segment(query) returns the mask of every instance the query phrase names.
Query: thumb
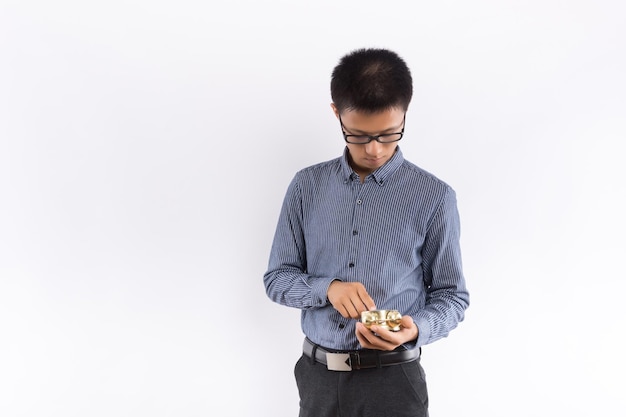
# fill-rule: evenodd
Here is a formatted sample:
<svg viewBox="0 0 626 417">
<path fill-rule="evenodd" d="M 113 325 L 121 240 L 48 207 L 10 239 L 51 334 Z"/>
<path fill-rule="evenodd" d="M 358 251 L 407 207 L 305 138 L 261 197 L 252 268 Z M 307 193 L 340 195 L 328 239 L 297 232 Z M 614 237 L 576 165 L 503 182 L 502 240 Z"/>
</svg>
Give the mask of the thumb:
<svg viewBox="0 0 626 417">
<path fill-rule="evenodd" d="M 416 325 L 414 322 L 412 317 L 408 315 L 406 315 L 401 318 L 401 324 L 403 328 L 410 328 L 416 326 Z"/>
</svg>

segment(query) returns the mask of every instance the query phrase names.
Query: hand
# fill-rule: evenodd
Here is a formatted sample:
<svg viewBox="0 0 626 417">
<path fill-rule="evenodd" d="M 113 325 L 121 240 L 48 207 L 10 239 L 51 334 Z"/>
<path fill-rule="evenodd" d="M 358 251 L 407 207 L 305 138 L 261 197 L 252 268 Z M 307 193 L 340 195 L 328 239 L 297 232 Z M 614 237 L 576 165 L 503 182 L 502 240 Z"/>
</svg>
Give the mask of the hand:
<svg viewBox="0 0 626 417">
<path fill-rule="evenodd" d="M 356 323 L 356 329 L 355 333 L 358 340 L 363 348 L 390 351 L 398 347 L 404 343 L 411 341 L 416 340 L 419 334 L 419 330 L 413 320 L 411 316 L 403 316 L 401 320 L 401 330 L 394 332 L 377 325 L 372 325 L 369 329 L 361 322 Z"/>
<path fill-rule="evenodd" d="M 328 299 L 332 305 L 343 317 L 348 318 L 360 319 L 361 312 L 376 309 L 375 303 L 366 290 L 362 283 L 354 282 L 344 282 L 336 280 L 330 284 L 327 293 Z"/>
</svg>

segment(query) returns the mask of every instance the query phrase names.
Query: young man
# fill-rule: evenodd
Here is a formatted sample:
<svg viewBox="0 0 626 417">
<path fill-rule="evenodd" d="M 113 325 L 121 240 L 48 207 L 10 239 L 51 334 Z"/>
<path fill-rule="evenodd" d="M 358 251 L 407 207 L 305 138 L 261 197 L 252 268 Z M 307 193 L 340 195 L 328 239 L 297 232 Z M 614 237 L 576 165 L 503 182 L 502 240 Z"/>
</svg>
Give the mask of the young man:
<svg viewBox="0 0 626 417">
<path fill-rule="evenodd" d="M 406 113 L 413 93 L 411 73 L 404 60 L 395 53 L 384 49 L 360 49 L 345 55 L 334 69 L 331 81 L 332 109 L 338 120 L 346 145 L 343 156 L 300 170 L 289 185 L 279 218 L 264 283 L 269 298 L 280 304 L 301 309 L 301 325 L 305 338 L 302 356 L 296 364 L 295 375 L 300 397 L 300 417 L 375 417 L 428 416 L 428 398 L 424 373 L 420 363 L 421 347 L 448 335 L 464 317 L 469 300 L 462 269 L 459 242 L 460 228 L 455 193 L 449 185 L 404 159 L 398 144 L 405 134 Z M 360 313 L 373 310 L 396 310 L 402 314 L 399 330 L 381 322 L 366 326 Z"/>
</svg>

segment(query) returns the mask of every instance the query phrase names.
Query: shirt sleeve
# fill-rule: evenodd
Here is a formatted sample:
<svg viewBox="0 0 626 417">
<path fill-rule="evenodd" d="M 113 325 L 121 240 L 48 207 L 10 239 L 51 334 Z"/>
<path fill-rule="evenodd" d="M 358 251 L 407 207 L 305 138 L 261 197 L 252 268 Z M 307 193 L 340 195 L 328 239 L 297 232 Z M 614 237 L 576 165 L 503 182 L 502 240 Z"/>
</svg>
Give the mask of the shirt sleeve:
<svg viewBox="0 0 626 417">
<path fill-rule="evenodd" d="M 469 294 L 466 288 L 462 267 L 460 244 L 460 224 L 455 193 L 453 189 L 449 188 L 430 222 L 422 250 L 423 262 L 423 273 L 426 290 L 425 307 L 412 317 L 419 329 L 417 344 L 419 346 L 431 343 L 448 335 L 464 318 L 464 313 L 469 305 Z"/>
<path fill-rule="evenodd" d="M 303 309 L 325 306 L 329 303 L 327 299 L 327 291 L 330 283 L 337 278 L 329 277 L 313 277 L 307 273 L 306 245 L 303 227 L 303 216 L 301 190 L 298 181 L 298 175 L 296 175 L 288 187 L 283 203 L 279 217 L 269 258 L 268 268 L 264 276 L 264 283 L 267 295 L 273 301 L 286 306 Z"/>
</svg>

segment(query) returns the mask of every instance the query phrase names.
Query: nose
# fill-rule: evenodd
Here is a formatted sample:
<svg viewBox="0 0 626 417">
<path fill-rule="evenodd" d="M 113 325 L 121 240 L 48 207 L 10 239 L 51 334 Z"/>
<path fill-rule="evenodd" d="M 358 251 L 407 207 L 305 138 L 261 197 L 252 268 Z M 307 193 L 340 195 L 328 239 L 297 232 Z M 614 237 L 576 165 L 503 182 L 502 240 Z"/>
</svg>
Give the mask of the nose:
<svg viewBox="0 0 626 417">
<path fill-rule="evenodd" d="M 378 155 L 382 150 L 383 144 L 382 144 L 375 140 L 373 140 L 366 144 L 365 145 L 365 150 L 367 154 L 372 155 Z"/>
</svg>

